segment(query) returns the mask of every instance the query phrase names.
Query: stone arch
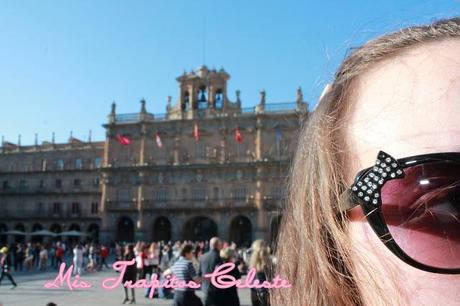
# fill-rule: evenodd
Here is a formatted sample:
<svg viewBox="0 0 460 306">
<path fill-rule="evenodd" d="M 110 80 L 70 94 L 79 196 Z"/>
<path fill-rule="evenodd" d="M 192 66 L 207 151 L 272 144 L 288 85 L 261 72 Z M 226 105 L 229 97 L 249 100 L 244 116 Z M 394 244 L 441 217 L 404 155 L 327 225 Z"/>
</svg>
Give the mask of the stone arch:
<svg viewBox="0 0 460 306">
<path fill-rule="evenodd" d="M 203 216 L 197 216 L 188 220 L 185 224 L 183 230 L 183 236 L 182 234 L 184 240 L 199 241 L 204 241 L 208 240 L 212 237 L 217 235 L 217 224 L 211 219 L 207 217 Z"/>
<path fill-rule="evenodd" d="M 218 109 L 222 109 L 223 108 L 224 100 L 223 90 L 219 88 L 220 89 L 217 89 L 215 94 L 214 101 L 214 108 Z"/>
<path fill-rule="evenodd" d="M 34 223 L 36 224 L 33 224 L 31 229 L 31 233 L 38 231 L 43 230 L 43 226 L 39 223 Z M 31 236 L 31 238 L 32 242 L 36 242 L 40 243 L 43 242 L 43 236 Z"/>
<path fill-rule="evenodd" d="M 76 224 L 77 223 L 73 223 L 69 226 L 68 231 L 76 231 L 81 232 L 81 228 L 80 225 Z M 79 241 L 80 239 L 80 237 L 70 236 L 69 235 L 68 240 L 71 243 L 75 243 Z"/>
<path fill-rule="evenodd" d="M 25 242 L 25 236 L 23 235 L 15 235 L 14 237 L 14 241 L 17 243 L 21 243 Z M 14 228 L 14 230 L 20 231 L 25 233 L 26 231 L 24 224 L 20 223 L 17 223 Z"/>
<path fill-rule="evenodd" d="M 61 225 L 57 224 L 58 223 L 53 223 L 50 227 L 50 231 L 56 234 L 58 234 L 62 232 L 62 228 Z M 61 240 L 62 238 L 61 236 L 58 236 L 54 237 L 54 240 Z"/>
<path fill-rule="evenodd" d="M 126 216 L 121 216 L 118 221 L 117 226 L 116 240 L 120 242 L 134 242 L 134 223 L 132 219 Z"/>
<path fill-rule="evenodd" d="M 98 243 L 99 241 L 99 233 L 100 229 L 98 224 L 92 223 L 88 226 L 87 232 L 89 240 L 92 242 Z"/>
<path fill-rule="evenodd" d="M 163 216 L 158 216 L 154 222 L 153 227 L 153 241 L 164 241 L 166 242 L 171 240 L 171 223 L 169 219 L 167 217 Z"/>
<path fill-rule="evenodd" d="M 252 224 L 249 218 L 243 215 L 238 215 L 232 219 L 230 224 L 229 235 L 229 240 L 235 242 L 237 246 L 241 246 L 250 247 L 252 240 Z"/>
<path fill-rule="evenodd" d="M 79 225 L 75 223 L 74 223 L 70 225 L 68 229 L 70 231 L 81 231 L 81 229 Z"/>
<path fill-rule="evenodd" d="M 7 243 L 7 238 L 8 238 L 6 234 L 3 234 L 8 231 L 8 228 L 6 224 L 2 223 L 0 223 L 0 245 L 3 245 Z"/>
</svg>

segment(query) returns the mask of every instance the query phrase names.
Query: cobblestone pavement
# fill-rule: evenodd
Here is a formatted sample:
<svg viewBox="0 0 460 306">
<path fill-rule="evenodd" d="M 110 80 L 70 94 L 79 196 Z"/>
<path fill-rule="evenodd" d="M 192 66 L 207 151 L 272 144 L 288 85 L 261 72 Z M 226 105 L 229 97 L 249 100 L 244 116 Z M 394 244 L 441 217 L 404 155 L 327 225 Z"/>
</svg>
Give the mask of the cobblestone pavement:
<svg viewBox="0 0 460 306">
<path fill-rule="evenodd" d="M 124 296 L 122 288 L 111 290 L 104 290 L 101 286 L 102 280 L 108 277 L 116 277 L 117 274 L 113 271 L 104 271 L 84 274 L 81 279 L 93 285 L 88 289 L 78 289 L 71 291 L 67 288 L 53 289 L 45 289 L 44 285 L 47 281 L 54 280 L 58 274 L 55 270 L 48 272 L 30 272 L 12 273 L 18 285 L 17 289 L 10 289 L 11 285 L 8 279 L 4 278 L 0 287 L 0 306 L 45 306 L 49 302 L 53 302 L 60 306 L 100 306 L 121 305 Z M 149 300 L 144 297 L 144 290 L 140 289 L 136 289 L 136 305 L 172 305 L 172 301 L 156 298 Z M 240 302 L 242 306 L 250 306 L 250 293 L 249 289 L 239 289 Z M 197 291 L 197 295 L 202 296 L 201 291 Z"/>
</svg>

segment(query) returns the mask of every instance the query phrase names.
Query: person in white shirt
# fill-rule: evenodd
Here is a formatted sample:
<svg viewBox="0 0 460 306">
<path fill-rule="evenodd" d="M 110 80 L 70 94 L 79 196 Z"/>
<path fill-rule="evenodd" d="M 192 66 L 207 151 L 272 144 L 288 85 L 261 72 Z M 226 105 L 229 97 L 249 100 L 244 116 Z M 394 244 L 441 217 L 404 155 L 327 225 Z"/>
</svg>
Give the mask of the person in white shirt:
<svg viewBox="0 0 460 306">
<path fill-rule="evenodd" d="M 39 255 L 39 270 L 44 271 L 46 270 L 46 267 L 48 259 L 48 252 L 45 246 L 42 246 Z"/>
<path fill-rule="evenodd" d="M 74 269 L 74 274 L 81 275 L 82 271 L 83 264 L 84 250 L 83 246 L 79 243 L 73 250 L 73 259 Z"/>
</svg>

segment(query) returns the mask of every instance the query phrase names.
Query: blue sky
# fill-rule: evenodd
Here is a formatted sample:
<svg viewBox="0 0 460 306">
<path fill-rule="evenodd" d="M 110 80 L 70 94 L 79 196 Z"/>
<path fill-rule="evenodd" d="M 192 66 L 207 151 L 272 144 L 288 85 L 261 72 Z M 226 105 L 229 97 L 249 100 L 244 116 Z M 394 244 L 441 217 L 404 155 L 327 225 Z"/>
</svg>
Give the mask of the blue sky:
<svg viewBox="0 0 460 306">
<path fill-rule="evenodd" d="M 409 25 L 460 14 L 460 1 L 456 0 L 320 1 L 263 1 L 255 0 L 209 1 L 205 0 L 187 1 L 96 1 L 92 0 L 56 1 L 0 1 L 0 134 L 10 141 L 17 142 L 18 134 L 22 134 L 22 144 L 33 144 L 35 132 L 39 134 L 39 142 L 51 139 L 52 131 L 56 132 L 56 142 L 65 142 L 72 130 L 74 136 L 86 139 L 91 128 L 94 140 L 102 140 L 104 136 L 103 124 L 114 99 L 119 113 L 137 112 L 140 108 L 139 100 L 145 96 L 148 112 L 164 113 L 167 95 L 177 101 L 178 89 L 175 78 L 185 70 L 196 68 L 205 63 L 208 67 L 223 68 L 230 72 L 229 98 L 235 100 L 234 91 L 240 88 L 243 106 L 257 105 L 260 89 L 266 89 L 268 103 L 294 101 L 297 86 L 301 86 L 311 107 L 343 58 L 348 48 L 357 46 L 374 36 Z"/>
</svg>

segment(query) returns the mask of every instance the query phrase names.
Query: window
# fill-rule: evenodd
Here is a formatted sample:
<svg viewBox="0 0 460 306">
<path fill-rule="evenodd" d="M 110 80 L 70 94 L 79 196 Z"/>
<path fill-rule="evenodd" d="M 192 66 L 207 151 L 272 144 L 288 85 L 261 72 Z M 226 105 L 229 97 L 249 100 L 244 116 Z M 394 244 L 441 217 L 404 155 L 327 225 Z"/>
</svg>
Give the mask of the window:
<svg viewBox="0 0 460 306">
<path fill-rule="evenodd" d="M 182 188 L 182 201 L 186 201 L 187 199 L 187 190 L 186 188 Z"/>
<path fill-rule="evenodd" d="M 206 145 L 202 143 L 196 143 L 195 146 L 195 158 L 198 159 L 205 159 L 206 157 Z"/>
<path fill-rule="evenodd" d="M 39 183 L 39 188 L 45 188 L 46 184 L 45 186 L 45 182 L 42 178 Z"/>
<path fill-rule="evenodd" d="M 165 188 L 161 188 L 154 190 L 154 195 L 153 193 L 154 201 L 167 201 L 168 197 L 168 190 Z"/>
<path fill-rule="evenodd" d="M 47 169 L 47 163 L 46 159 L 43 159 L 41 165 L 41 169 L 42 171 L 46 171 Z"/>
<path fill-rule="evenodd" d="M 27 181 L 23 179 L 22 178 L 19 182 L 19 188 L 22 190 L 27 188 Z"/>
<path fill-rule="evenodd" d="M 62 159 L 58 159 L 56 162 L 57 171 L 58 170 L 64 170 L 64 160 Z"/>
<path fill-rule="evenodd" d="M 130 178 L 131 183 L 135 185 L 140 185 L 141 183 L 141 179 L 139 175 L 132 175 Z"/>
<path fill-rule="evenodd" d="M 235 156 L 239 158 L 244 157 L 247 155 L 248 146 L 247 143 L 236 143 L 233 150 L 234 150 Z"/>
<path fill-rule="evenodd" d="M 99 203 L 97 202 L 92 202 L 91 205 L 91 214 L 98 214 L 98 209 Z"/>
<path fill-rule="evenodd" d="M 75 161 L 75 169 L 82 169 L 83 165 L 83 162 L 81 158 L 77 158 Z"/>
<path fill-rule="evenodd" d="M 206 200 L 206 189 L 204 188 L 195 188 L 197 189 L 193 189 L 192 196 L 193 200 L 198 201 L 202 201 Z"/>
<path fill-rule="evenodd" d="M 56 202 L 54 203 L 53 204 L 53 214 L 60 214 L 61 210 L 61 203 L 57 202 Z"/>
<path fill-rule="evenodd" d="M 93 179 L 93 185 L 94 187 L 98 187 L 100 183 L 100 181 L 99 177 L 97 177 Z"/>
<path fill-rule="evenodd" d="M 121 202 L 129 201 L 133 200 L 131 198 L 131 193 L 130 189 L 128 189 L 124 188 L 126 189 L 121 189 L 117 190 L 117 200 Z"/>
<path fill-rule="evenodd" d="M 43 213 L 43 203 L 39 202 L 37 205 L 37 214 L 40 215 Z"/>
<path fill-rule="evenodd" d="M 73 202 L 71 208 L 72 215 L 73 214 L 78 214 L 80 211 L 80 206 L 78 202 Z"/>
<path fill-rule="evenodd" d="M 232 189 L 233 197 L 236 200 L 245 200 L 246 198 L 247 192 L 246 187 L 236 187 Z"/>
<path fill-rule="evenodd" d="M 222 109 L 223 105 L 223 96 L 222 89 L 218 89 L 216 92 L 215 97 L 215 108 L 220 109 Z"/>
<path fill-rule="evenodd" d="M 98 157 L 96 159 L 95 157 L 94 164 L 96 168 L 100 168 L 102 165 L 102 158 Z"/>
<path fill-rule="evenodd" d="M 81 180 L 79 179 L 74 179 L 74 187 L 81 187 Z"/>
<path fill-rule="evenodd" d="M 56 179 L 55 183 L 55 187 L 58 188 L 62 188 L 62 180 L 60 179 Z"/>
<path fill-rule="evenodd" d="M 2 188 L 3 186 L 3 190 L 8 190 L 9 188 L 9 183 L 6 179 L 4 182 L 3 180 Z"/>
<path fill-rule="evenodd" d="M 218 200 L 219 198 L 219 188 L 217 187 L 213 187 L 213 200 Z"/>
</svg>

